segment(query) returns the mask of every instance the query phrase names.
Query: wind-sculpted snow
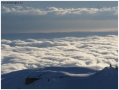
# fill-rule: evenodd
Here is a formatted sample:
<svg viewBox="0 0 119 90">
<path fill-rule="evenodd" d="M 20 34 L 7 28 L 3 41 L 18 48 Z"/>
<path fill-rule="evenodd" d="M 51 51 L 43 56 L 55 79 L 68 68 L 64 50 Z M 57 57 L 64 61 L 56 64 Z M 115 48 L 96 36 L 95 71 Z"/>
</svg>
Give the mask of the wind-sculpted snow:
<svg viewBox="0 0 119 90">
<path fill-rule="evenodd" d="M 33 68 L 45 67 L 58 66 L 64 66 L 73 67 L 75 66 L 92 67 L 96 66 L 104 68 L 103 67 L 109 66 L 110 62 L 113 65 L 118 64 L 118 36 L 116 35 L 108 35 L 106 36 L 99 36 L 81 37 L 66 37 L 62 38 L 46 39 L 33 39 L 17 40 L 10 40 L 2 39 L 1 42 L 1 57 L 2 61 L 1 62 L 1 66 L 2 74 L 5 73 L 6 73 L 19 70 Z"/>
<path fill-rule="evenodd" d="M 97 71 L 96 71 L 93 69 L 88 68 L 84 67 L 47 67 L 47 68 L 29 69 L 22 70 L 13 72 L 6 74 L 1 75 L 2 80 L 1 81 L 1 88 L 4 89 L 117 89 L 118 87 L 118 72 L 117 68 L 109 67 L 104 68 L 103 70 Z"/>
</svg>

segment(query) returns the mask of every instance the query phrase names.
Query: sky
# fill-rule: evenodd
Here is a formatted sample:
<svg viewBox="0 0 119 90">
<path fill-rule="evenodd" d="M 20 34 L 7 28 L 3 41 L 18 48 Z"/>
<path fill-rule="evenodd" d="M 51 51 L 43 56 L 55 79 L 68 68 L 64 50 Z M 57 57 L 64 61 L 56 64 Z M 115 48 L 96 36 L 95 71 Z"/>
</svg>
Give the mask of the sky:
<svg viewBox="0 0 119 90">
<path fill-rule="evenodd" d="M 116 1 L 22 1 L 22 3 L 20 4 L 1 4 L 1 32 L 4 33 L 42 33 L 61 32 L 111 32 L 109 31 L 113 32 L 118 31 L 118 2 Z"/>
</svg>

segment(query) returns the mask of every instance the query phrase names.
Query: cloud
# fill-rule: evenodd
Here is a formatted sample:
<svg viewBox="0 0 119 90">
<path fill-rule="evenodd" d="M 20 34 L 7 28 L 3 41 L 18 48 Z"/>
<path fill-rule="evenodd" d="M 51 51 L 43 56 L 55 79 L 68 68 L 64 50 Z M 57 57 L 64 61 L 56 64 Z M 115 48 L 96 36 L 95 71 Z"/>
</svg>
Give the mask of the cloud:
<svg viewBox="0 0 119 90">
<path fill-rule="evenodd" d="M 32 68 L 46 67 L 55 66 L 66 66 L 70 67 L 75 66 L 87 66 L 85 67 L 92 66 L 99 66 L 103 68 L 104 67 L 109 66 L 110 62 L 113 65 L 118 64 L 118 43 L 117 45 L 118 40 L 118 36 L 114 35 L 108 35 L 106 36 L 97 36 L 79 37 L 66 37 L 62 38 L 46 39 L 34 39 L 16 40 L 10 40 L 2 39 L 1 42 L 1 66 L 2 74 L 18 70 Z"/>
<path fill-rule="evenodd" d="M 51 7 L 47 7 L 47 9 L 36 8 L 30 7 L 15 6 L 11 8 L 10 8 L 3 6 L 2 7 L 2 13 L 11 13 L 23 15 L 45 15 L 51 13 L 57 15 L 65 15 L 69 14 L 78 15 L 84 14 L 83 15 L 87 14 L 94 15 L 108 13 L 107 15 L 118 15 L 118 9 L 117 5 L 116 7 L 109 7 L 95 8 L 63 8 Z"/>
<path fill-rule="evenodd" d="M 92 8 L 85 8 L 87 7 L 81 8 L 62 8 L 52 7 L 40 8 L 30 7 L 16 6 L 10 7 L 2 6 L 1 19 L 2 29 L 2 33 L 36 33 L 41 32 L 39 33 L 56 32 L 102 32 L 117 31 L 118 29 L 118 11 L 117 7 L 110 7 Z M 12 24 L 11 22 L 12 20 Z M 7 28 L 6 26 L 7 24 Z"/>
<path fill-rule="evenodd" d="M 111 14 L 111 13 L 115 15 L 119 14 L 118 13 L 118 7 L 114 7 L 106 8 L 108 7 L 98 8 L 64 8 L 66 9 L 53 7 L 48 7 L 49 11 L 49 12 L 53 12 L 58 15 L 72 14 L 86 14 L 84 13 L 91 14 L 96 14 L 106 12 L 107 14 L 107 12 Z"/>
<path fill-rule="evenodd" d="M 38 8 L 28 7 L 23 8 L 22 6 L 15 6 L 11 8 L 8 8 L 4 6 L 2 6 L 2 12 L 5 13 L 13 13 L 19 15 L 43 15 L 47 14 L 47 12 Z"/>
</svg>

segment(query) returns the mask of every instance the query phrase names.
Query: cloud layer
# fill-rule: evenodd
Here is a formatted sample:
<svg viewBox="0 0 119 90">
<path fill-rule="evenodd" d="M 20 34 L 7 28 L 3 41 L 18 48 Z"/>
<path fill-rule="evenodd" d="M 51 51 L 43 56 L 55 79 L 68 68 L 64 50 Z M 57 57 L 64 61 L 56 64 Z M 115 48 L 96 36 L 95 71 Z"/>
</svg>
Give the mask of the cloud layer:
<svg viewBox="0 0 119 90">
<path fill-rule="evenodd" d="M 18 70 L 32 68 L 44 67 L 57 66 L 71 66 L 69 67 L 76 66 L 97 66 L 95 65 L 102 67 L 109 66 L 110 63 L 114 65 L 118 63 L 118 46 L 117 44 L 118 36 L 114 35 L 110 35 L 106 36 L 97 36 L 83 37 L 77 38 L 79 37 L 66 37 L 62 38 L 46 39 L 35 39 L 17 40 L 10 40 L 2 39 L 1 42 L 1 66 L 2 74 L 5 73 Z"/>
<path fill-rule="evenodd" d="M 62 8 L 52 7 L 48 7 L 44 9 L 40 8 L 27 7 L 26 5 L 26 7 L 18 6 L 10 7 L 12 8 L 8 7 L 2 6 L 2 13 L 10 13 L 24 15 L 41 15 L 52 14 L 50 13 L 57 15 L 64 15 L 69 14 L 78 15 L 85 14 L 83 15 L 87 14 L 96 15 L 100 14 L 98 15 L 108 13 L 107 15 L 118 15 L 118 9 L 117 5 L 116 7 L 109 7 L 95 8 Z"/>
</svg>

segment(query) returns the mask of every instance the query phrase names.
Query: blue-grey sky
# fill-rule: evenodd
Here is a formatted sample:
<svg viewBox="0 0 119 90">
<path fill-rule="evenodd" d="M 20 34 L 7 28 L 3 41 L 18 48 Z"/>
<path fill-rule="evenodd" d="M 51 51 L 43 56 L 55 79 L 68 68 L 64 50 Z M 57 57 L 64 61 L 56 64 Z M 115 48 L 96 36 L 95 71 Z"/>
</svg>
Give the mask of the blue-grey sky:
<svg viewBox="0 0 119 90">
<path fill-rule="evenodd" d="M 47 33 L 52 32 L 103 32 L 114 31 L 118 31 L 118 2 L 116 1 L 24 1 L 23 4 L 1 4 L 1 28 L 2 33 L 38 33 L 43 32 Z"/>
</svg>

